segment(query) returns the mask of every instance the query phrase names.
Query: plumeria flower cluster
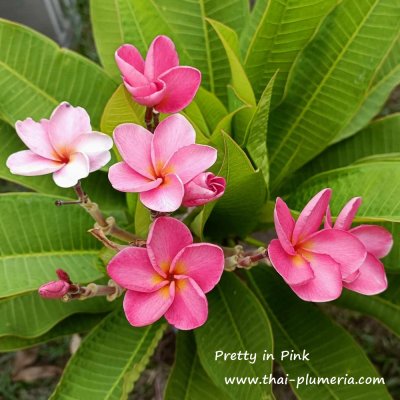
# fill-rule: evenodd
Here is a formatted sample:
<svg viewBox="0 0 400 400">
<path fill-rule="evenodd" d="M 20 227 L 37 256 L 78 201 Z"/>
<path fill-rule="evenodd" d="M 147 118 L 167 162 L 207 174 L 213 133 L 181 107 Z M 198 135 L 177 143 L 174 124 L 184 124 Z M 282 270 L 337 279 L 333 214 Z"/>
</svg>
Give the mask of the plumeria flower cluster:
<svg viewBox="0 0 400 400">
<path fill-rule="evenodd" d="M 56 184 L 64 188 L 73 187 L 78 196 L 78 201 L 58 201 L 57 205 L 80 204 L 96 219 L 95 228 L 89 231 L 107 246 L 118 252 L 106 269 L 112 279 L 106 287 L 92 283 L 86 286 L 72 282 L 65 270 L 57 270 L 58 280 L 46 283 L 39 288 L 39 294 L 45 298 L 69 300 L 104 295 L 111 301 L 125 290 L 124 308 L 128 321 L 135 326 L 149 325 L 163 316 L 178 329 L 194 329 L 206 322 L 208 311 L 206 294 L 220 281 L 225 262 L 223 250 L 216 245 L 205 243 L 193 243 L 193 237 L 184 223 L 175 218 L 159 216 L 174 212 L 182 206 L 191 208 L 216 200 L 225 193 L 226 180 L 207 171 L 217 160 L 217 150 L 210 146 L 195 144 L 195 130 L 186 118 L 178 113 L 192 101 L 200 85 L 201 73 L 195 68 L 179 65 L 178 55 L 172 42 L 166 35 L 154 38 L 144 61 L 137 48 L 127 44 L 116 50 L 115 57 L 125 86 L 136 102 L 147 107 L 145 117 L 146 130 L 142 125 L 125 123 L 115 128 L 113 135 L 114 141 L 107 135 L 92 130 L 88 113 L 82 108 L 63 102 L 55 109 L 50 118 L 36 122 L 30 118 L 16 123 L 17 134 L 29 149 L 11 155 L 6 163 L 12 173 L 26 176 L 52 174 Z M 109 179 L 115 190 L 139 193 L 140 201 L 157 217 L 151 226 L 147 240 L 138 239 L 132 234 L 118 227 L 112 217 L 105 218 L 96 204 L 92 202 L 82 188 L 80 180 L 106 165 L 111 159 L 110 149 L 115 144 L 123 161 L 109 167 Z M 126 245 L 114 243 L 107 238 L 108 234 L 130 243 Z M 159 123 L 159 112 L 174 113 Z"/>
<path fill-rule="evenodd" d="M 333 223 L 329 208 L 331 189 L 324 189 L 310 201 L 295 221 L 284 201 L 278 197 L 274 213 L 275 226 L 278 238 L 271 241 L 267 250 L 262 247 L 255 252 L 246 253 L 241 245 L 224 249 L 214 244 L 196 242 L 187 226 L 171 214 L 183 207 L 193 208 L 219 199 L 225 192 L 226 180 L 207 170 L 217 161 L 217 150 L 210 146 L 196 144 L 196 133 L 189 121 L 179 112 L 191 103 L 199 87 L 202 75 L 197 69 L 181 65 L 173 42 L 165 36 L 157 36 L 152 43 L 144 60 L 135 46 L 126 44 L 117 49 L 115 56 L 125 86 L 134 101 L 146 107 L 144 126 L 127 122 L 114 128 L 113 138 L 92 129 L 88 112 L 63 101 L 48 118 L 36 122 L 30 118 L 16 123 L 17 134 L 29 149 L 10 155 L 6 163 L 12 173 L 27 176 L 52 174 L 55 183 L 62 188 L 74 187 L 78 201 L 58 201 L 56 205 L 81 204 L 96 222 L 91 234 L 116 253 L 107 266 L 108 275 L 112 278 L 107 285 L 73 283 L 66 271 L 57 270 L 58 280 L 46 283 L 38 289 L 42 297 L 67 301 L 105 295 L 111 301 L 125 292 L 123 306 L 128 322 L 138 327 L 150 324 L 164 316 L 171 325 L 183 330 L 195 329 L 205 323 L 208 313 L 206 294 L 217 285 L 224 270 L 255 267 L 261 260 L 273 266 L 301 299 L 316 302 L 330 301 L 340 297 L 343 287 L 368 295 L 382 292 L 388 286 L 381 259 L 389 252 L 393 241 L 390 233 L 381 227 L 362 225 L 351 229 L 352 221 L 361 203 L 360 197 L 350 200 Z M 139 199 L 151 212 L 153 219 L 147 239 L 141 238 L 119 227 L 113 217 L 106 218 L 83 190 L 80 180 L 103 167 L 110 161 L 114 143 L 122 160 L 109 168 L 108 176 L 111 184 L 117 191 L 139 193 Z M 160 119 L 159 112 L 173 114 Z M 120 242 L 113 242 L 108 236 L 116 237 Z M 325 227 L 320 228 L 325 217 Z"/>
<path fill-rule="evenodd" d="M 374 225 L 361 225 L 351 229 L 352 222 L 361 202 L 361 198 L 354 198 L 345 206 L 338 216 L 333 226 L 329 208 L 329 202 L 332 193 L 331 189 L 324 189 L 312 198 L 300 214 L 296 222 L 293 218 L 287 205 L 282 199 L 277 198 L 274 214 L 275 228 L 279 239 L 272 240 L 268 248 L 269 257 L 273 266 L 295 293 L 303 300 L 315 302 L 324 302 L 336 299 L 341 295 L 343 287 L 367 295 L 372 295 L 384 291 L 387 287 L 387 280 L 383 265 L 379 259 L 387 255 L 392 247 L 393 241 L 391 234 L 384 228 Z M 320 229 L 324 217 L 326 217 L 324 229 Z"/>
</svg>

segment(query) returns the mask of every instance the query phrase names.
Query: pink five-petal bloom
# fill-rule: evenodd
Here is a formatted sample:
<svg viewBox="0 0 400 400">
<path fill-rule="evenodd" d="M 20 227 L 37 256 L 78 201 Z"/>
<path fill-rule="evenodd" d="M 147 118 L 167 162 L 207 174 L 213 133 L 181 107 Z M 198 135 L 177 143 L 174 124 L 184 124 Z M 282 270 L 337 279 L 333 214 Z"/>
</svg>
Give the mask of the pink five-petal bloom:
<svg viewBox="0 0 400 400">
<path fill-rule="evenodd" d="M 131 94 L 134 100 L 140 104 L 149 107 L 154 107 L 158 112 L 167 113 L 175 113 L 180 111 L 188 105 L 194 97 L 199 87 L 201 80 L 201 74 L 198 69 L 186 66 L 179 66 L 179 59 L 174 44 L 171 39 L 165 36 L 157 36 L 150 45 L 145 61 L 137 49 L 133 45 L 125 44 L 118 48 L 115 54 L 115 59 L 121 73 L 126 88 Z"/>
<path fill-rule="evenodd" d="M 384 267 L 382 263 L 379 259 L 385 257 L 391 250 L 393 243 L 393 239 L 391 233 L 381 226 L 373 225 L 362 225 L 352 228 L 351 227 L 354 218 L 361 204 L 361 198 L 357 197 L 350 200 L 344 207 L 339 214 L 334 225 L 332 225 L 332 220 L 329 207 L 326 214 L 325 226 L 337 230 L 342 230 L 347 231 L 359 239 L 363 244 L 367 252 L 367 256 L 359 269 L 359 272 L 354 275 L 354 279 L 343 283 L 343 286 L 347 289 L 367 295 L 372 295 L 380 293 L 386 290 L 388 284 Z"/>
<path fill-rule="evenodd" d="M 182 204 L 186 207 L 190 207 L 199 206 L 215 200 L 221 197 L 224 193 L 226 185 L 226 181 L 224 177 L 216 176 L 210 172 L 206 172 L 198 175 L 184 186 L 184 196 Z"/>
<path fill-rule="evenodd" d="M 35 122 L 30 118 L 16 123 L 16 130 L 19 137 L 29 149 L 17 152 L 8 157 L 7 166 L 13 174 L 29 176 L 42 175 L 52 173 L 55 183 L 62 188 L 71 187 L 77 184 L 78 180 L 87 177 L 89 173 L 99 169 L 108 163 L 111 157 L 110 150 L 113 145 L 112 139 L 107 135 L 97 132 L 93 132 L 90 123 L 90 117 L 82 107 L 72 107 L 68 102 L 62 102 L 53 112 L 49 120 L 43 119 L 39 122 Z"/>
<path fill-rule="evenodd" d="M 123 305 L 127 319 L 134 326 L 142 326 L 151 324 L 164 315 L 168 322 L 179 329 L 186 330 L 197 328 L 205 323 L 208 313 L 208 306 L 205 294 L 213 289 L 220 279 L 224 268 L 224 255 L 222 249 L 215 245 L 204 243 L 193 244 L 192 236 L 188 228 L 181 221 L 168 217 L 158 217 L 151 227 L 146 248 L 128 247 L 117 254 L 108 265 L 108 273 L 114 281 L 122 287 L 127 289 Z"/>
<path fill-rule="evenodd" d="M 139 192 L 141 202 L 150 209 L 161 212 L 171 212 L 177 210 L 181 205 L 184 195 L 184 185 L 190 181 L 200 173 L 206 170 L 216 161 L 217 150 L 209 146 L 195 144 L 195 132 L 192 126 L 182 115 L 174 114 L 162 121 L 155 130 L 154 135 L 139 125 L 133 124 L 123 124 L 117 127 L 114 132 L 114 141 L 124 161 L 113 165 L 109 171 L 109 180 L 115 189 L 125 192 Z"/>
<path fill-rule="evenodd" d="M 324 189 L 311 199 L 295 222 L 286 204 L 282 199 L 277 198 L 274 215 L 275 227 L 278 239 L 272 240 L 268 248 L 269 257 L 274 267 L 297 295 L 303 300 L 317 302 L 331 301 L 339 297 L 343 286 L 342 281 L 358 271 L 366 256 L 366 252 L 362 243 L 350 233 L 342 231 L 329 229 L 319 230 L 323 218 L 327 209 L 331 195 L 331 189 Z"/>
</svg>

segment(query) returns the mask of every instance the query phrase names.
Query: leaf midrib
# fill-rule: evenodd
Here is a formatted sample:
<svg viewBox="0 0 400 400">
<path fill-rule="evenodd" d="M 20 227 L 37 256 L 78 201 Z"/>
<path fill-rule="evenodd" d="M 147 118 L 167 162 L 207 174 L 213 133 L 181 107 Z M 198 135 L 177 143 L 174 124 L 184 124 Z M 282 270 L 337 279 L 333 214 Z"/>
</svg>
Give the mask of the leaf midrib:
<svg viewBox="0 0 400 400">
<path fill-rule="evenodd" d="M 5 261 L 9 259 L 14 259 L 34 257 L 38 258 L 43 257 L 57 256 L 72 255 L 94 255 L 99 253 L 99 249 L 92 249 L 86 250 L 82 249 L 80 250 L 66 250 L 48 251 L 32 252 L 13 254 L 4 255 L 0 255 L 0 262 Z"/>
</svg>

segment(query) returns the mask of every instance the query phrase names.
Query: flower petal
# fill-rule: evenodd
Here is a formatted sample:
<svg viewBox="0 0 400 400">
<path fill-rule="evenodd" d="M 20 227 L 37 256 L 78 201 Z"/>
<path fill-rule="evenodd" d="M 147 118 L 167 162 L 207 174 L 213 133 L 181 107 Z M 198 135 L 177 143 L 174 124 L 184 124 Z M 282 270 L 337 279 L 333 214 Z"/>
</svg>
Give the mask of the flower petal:
<svg viewBox="0 0 400 400">
<path fill-rule="evenodd" d="M 99 132 L 92 132 L 88 133 L 82 134 L 78 136 L 73 144 L 74 150 L 76 152 L 81 152 L 89 155 L 89 154 L 102 152 L 110 150 L 113 146 L 113 142 L 110 136 Z"/>
<path fill-rule="evenodd" d="M 124 161 L 134 170 L 138 173 L 150 179 L 154 179 L 155 176 L 151 160 L 151 144 L 153 135 L 143 127 L 136 124 L 126 123 L 118 126 L 114 131 L 113 137 L 119 152 Z"/>
<path fill-rule="evenodd" d="M 186 279 L 180 279 L 175 281 L 176 285 L 174 301 L 165 314 L 165 317 L 170 324 L 181 330 L 189 330 L 194 329 L 202 325 L 206 322 L 208 315 L 208 304 L 205 295 L 195 281 L 190 278 Z"/>
<path fill-rule="evenodd" d="M 383 227 L 375 225 L 360 225 L 350 230 L 350 232 L 360 240 L 364 245 L 367 251 L 373 255 L 378 258 L 382 258 L 386 256 L 390 251 L 393 245 L 393 238 L 391 233 Z"/>
<path fill-rule="evenodd" d="M 348 202 L 343 208 L 339 214 L 336 220 L 334 227 L 335 229 L 348 230 L 350 229 L 353 220 L 360 206 L 362 201 L 361 197 L 355 197 Z"/>
<path fill-rule="evenodd" d="M 74 153 L 70 155 L 69 162 L 64 165 L 60 170 L 56 171 L 53 175 L 53 179 L 55 183 L 59 186 L 64 188 L 71 187 L 77 184 L 79 180 L 88 176 L 89 174 L 89 160 L 87 156 L 83 153 Z"/>
<path fill-rule="evenodd" d="M 89 167 L 89 172 L 93 172 L 101 168 L 107 164 L 108 164 L 111 159 L 111 155 L 110 151 L 102 151 L 104 152 L 94 153 L 88 154 L 89 162 L 90 166 Z"/>
<path fill-rule="evenodd" d="M 292 255 L 296 254 L 291 242 L 292 235 L 295 224 L 294 218 L 293 218 L 287 205 L 281 198 L 277 198 L 275 207 L 274 212 L 274 219 L 275 229 L 280 242 L 282 246 L 286 252 Z"/>
<path fill-rule="evenodd" d="M 151 155 L 154 167 L 157 172 L 161 171 L 165 164 L 171 157 L 176 152 L 181 148 L 195 143 L 195 131 L 193 127 L 186 118 L 179 114 L 171 115 L 161 122 L 155 130 L 151 146 L 152 150 Z"/>
<path fill-rule="evenodd" d="M 140 104 L 148 107 L 152 107 L 158 104 L 162 99 L 166 90 L 165 83 L 161 81 L 152 82 L 147 84 L 144 86 L 139 86 L 135 87 L 129 84 L 129 82 L 124 78 L 124 84 L 126 88 L 136 102 Z"/>
<path fill-rule="evenodd" d="M 48 159 L 56 160 L 58 159 L 58 155 L 55 151 L 50 141 L 49 136 L 47 130 L 47 121 L 39 122 L 41 123 L 35 122 L 32 118 L 28 118 L 23 121 L 17 121 L 15 125 L 16 131 L 19 137 L 30 150 L 38 155 Z"/>
<path fill-rule="evenodd" d="M 34 176 L 48 174 L 57 171 L 62 168 L 65 164 L 59 162 L 42 157 L 38 155 L 30 150 L 23 150 L 10 155 L 7 160 L 6 164 L 12 174 L 28 176 Z"/>
<path fill-rule="evenodd" d="M 140 192 L 144 191 L 151 190 L 157 187 L 162 183 L 162 179 L 151 180 L 141 175 L 132 169 L 128 164 L 124 162 L 120 162 L 111 166 L 109 169 L 108 176 L 109 180 L 114 188 L 119 191 L 124 192 Z"/>
<path fill-rule="evenodd" d="M 329 205 L 328 205 L 325 216 L 324 225 L 324 229 L 333 228 L 332 217 Z"/>
<path fill-rule="evenodd" d="M 190 67 L 174 67 L 158 77 L 165 83 L 166 87 L 163 99 L 161 101 L 156 107 L 156 111 L 163 113 L 175 113 L 180 111 L 189 105 L 195 96 L 201 82 L 201 73 L 198 69 Z"/>
<path fill-rule="evenodd" d="M 126 289 L 141 292 L 153 292 L 168 284 L 169 282 L 159 275 L 153 267 L 149 259 L 146 248 L 128 247 L 116 254 L 111 260 L 107 267 L 107 271 L 109 275 L 117 284 Z"/>
<path fill-rule="evenodd" d="M 322 222 L 323 217 L 325 214 L 328 206 L 332 191 L 331 189 L 324 189 L 314 196 L 305 207 L 298 218 L 293 231 L 292 240 L 292 244 L 294 245 L 301 241 L 305 239 L 310 235 L 316 232 L 320 226 Z"/>
<path fill-rule="evenodd" d="M 386 290 L 388 285 L 385 270 L 383 264 L 373 255 L 368 253 L 368 254 L 364 262 L 360 268 L 360 273 L 358 277 L 350 283 L 343 282 L 343 286 L 346 288 L 353 291 L 367 295 L 374 295 L 382 292 Z"/>
<path fill-rule="evenodd" d="M 345 231 L 334 229 L 324 229 L 312 235 L 299 245 L 300 247 L 299 252 L 305 250 L 314 254 L 324 254 L 329 256 L 340 265 L 343 280 L 347 279 L 359 269 L 366 256 L 366 251 L 364 245 L 354 236 L 350 233 Z"/>
<path fill-rule="evenodd" d="M 153 41 L 150 46 L 146 57 L 145 66 L 145 70 L 144 74 L 149 80 L 153 80 L 163 73 L 171 68 L 175 67 L 179 65 L 179 60 L 178 55 L 176 51 L 175 46 L 171 39 L 166 36 L 161 35 L 156 37 Z"/>
<path fill-rule="evenodd" d="M 162 171 L 162 174 L 174 173 L 179 176 L 179 177 L 184 184 L 188 182 L 214 164 L 217 158 L 217 150 L 212 147 L 204 145 L 193 144 L 188 146 L 187 146 L 180 149 L 173 155 L 165 165 Z"/>
<path fill-rule="evenodd" d="M 341 295 L 342 289 L 342 283 L 339 265 L 329 256 L 320 254 L 315 254 L 309 255 L 308 253 L 307 257 L 315 274 L 315 278 L 301 285 L 292 285 L 291 288 L 302 300 L 316 302 L 325 302 L 335 300 Z"/>
<path fill-rule="evenodd" d="M 164 275 L 168 273 L 173 260 L 180 251 L 187 246 L 192 244 L 193 242 L 192 234 L 186 225 L 177 219 L 169 217 L 158 217 L 153 223 L 150 228 L 147 241 L 147 249 L 150 260 L 155 269 Z"/>
<path fill-rule="evenodd" d="M 182 182 L 178 176 L 174 174 L 168 174 L 163 178 L 163 182 L 156 188 L 140 193 L 140 199 L 145 206 L 152 210 L 163 212 L 172 212 L 177 210 L 181 205 L 184 193 L 184 187 Z"/>
<path fill-rule="evenodd" d="M 74 151 L 71 147 L 79 135 L 91 132 L 92 130 L 90 122 L 90 118 L 86 110 L 80 107 L 72 107 L 68 102 L 63 102 L 53 111 L 48 125 L 50 142 L 59 155 L 64 156 L 69 156 L 70 153 Z"/>
<path fill-rule="evenodd" d="M 128 290 L 125 295 L 123 303 L 124 312 L 130 324 L 137 327 L 148 325 L 153 323 L 162 317 L 172 304 L 175 294 L 175 286 L 173 282 L 171 285 L 162 288 L 154 292 L 148 293 L 132 291 Z"/>
<path fill-rule="evenodd" d="M 129 44 L 124 44 L 116 50 L 115 55 L 115 60 L 120 71 L 122 75 L 131 85 L 136 86 L 142 86 L 148 83 L 147 79 L 144 75 L 144 61 L 139 51 L 133 46 Z"/>
<path fill-rule="evenodd" d="M 282 246 L 279 240 L 275 239 L 270 242 L 268 248 L 268 252 L 270 260 L 273 266 L 289 285 L 305 283 L 314 278 L 314 273 L 309 263 L 299 254 L 291 255 L 286 252 Z"/>
<path fill-rule="evenodd" d="M 196 243 L 183 248 L 174 259 L 170 268 L 170 273 L 187 276 L 193 279 L 199 286 L 204 293 L 211 291 L 219 281 L 222 275 L 224 268 L 224 254 L 221 248 L 213 244 L 201 243 Z"/>
</svg>

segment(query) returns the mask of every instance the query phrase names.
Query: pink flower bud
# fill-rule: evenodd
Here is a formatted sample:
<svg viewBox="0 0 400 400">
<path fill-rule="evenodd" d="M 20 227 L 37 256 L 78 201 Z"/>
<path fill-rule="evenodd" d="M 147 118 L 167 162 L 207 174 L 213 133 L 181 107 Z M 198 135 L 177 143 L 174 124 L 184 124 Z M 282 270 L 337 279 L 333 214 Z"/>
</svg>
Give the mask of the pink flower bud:
<svg viewBox="0 0 400 400">
<path fill-rule="evenodd" d="M 72 283 L 69 276 L 67 272 L 61 269 L 57 269 L 56 272 L 57 275 L 59 279 L 68 283 Z"/>
<path fill-rule="evenodd" d="M 223 195 L 225 190 L 226 184 L 226 180 L 222 177 L 216 176 L 210 172 L 206 172 L 198 175 L 192 180 L 185 185 L 185 192 L 183 200 L 183 206 L 190 207 L 202 205 L 217 199 Z"/>
<path fill-rule="evenodd" d="M 70 288 L 70 284 L 69 283 L 62 280 L 57 280 L 59 281 L 52 281 L 45 284 L 41 286 L 38 290 L 40 296 L 44 298 L 61 298 L 66 294 L 67 294 Z"/>
</svg>

